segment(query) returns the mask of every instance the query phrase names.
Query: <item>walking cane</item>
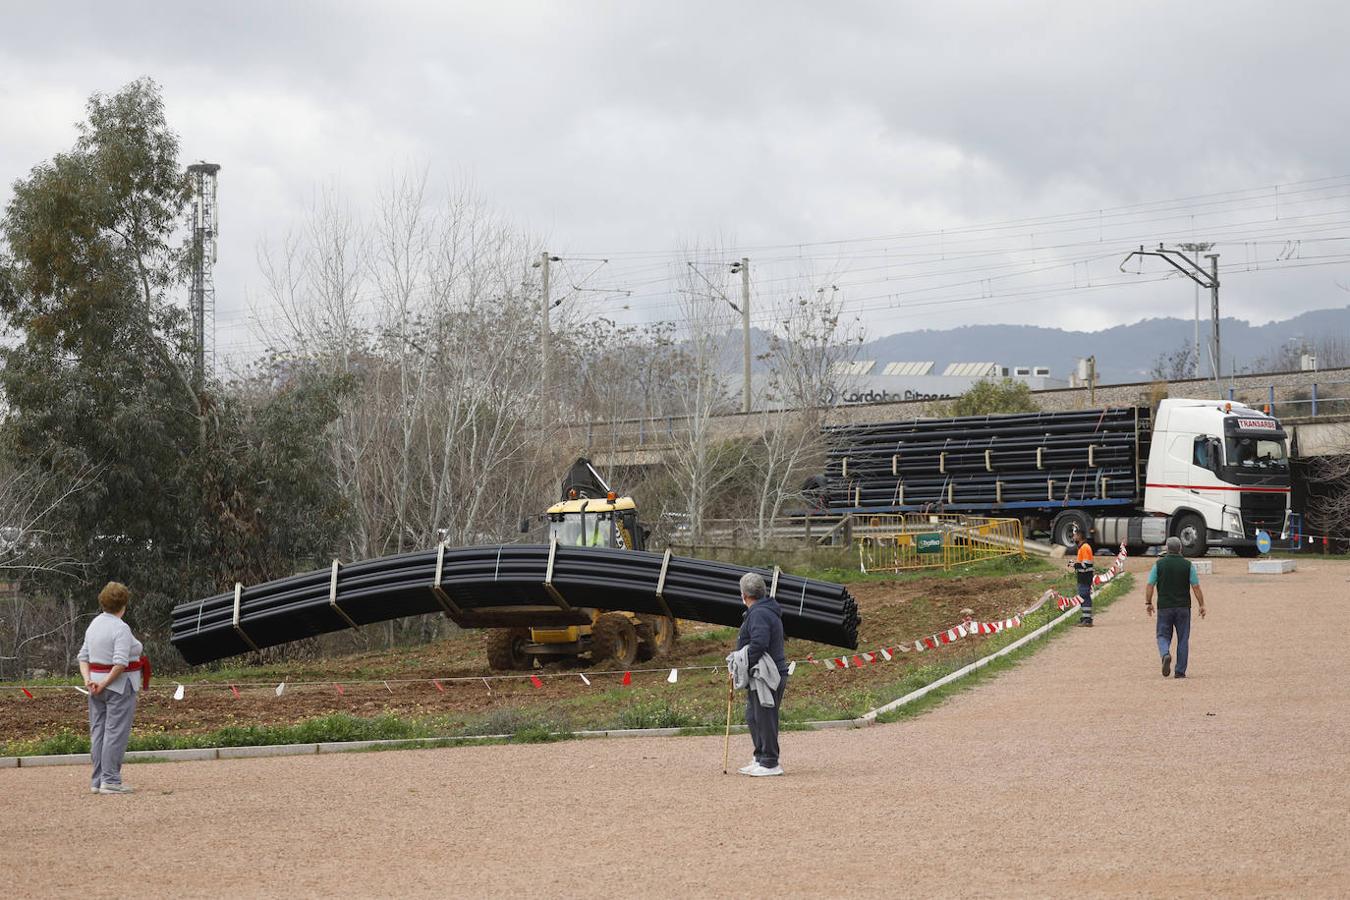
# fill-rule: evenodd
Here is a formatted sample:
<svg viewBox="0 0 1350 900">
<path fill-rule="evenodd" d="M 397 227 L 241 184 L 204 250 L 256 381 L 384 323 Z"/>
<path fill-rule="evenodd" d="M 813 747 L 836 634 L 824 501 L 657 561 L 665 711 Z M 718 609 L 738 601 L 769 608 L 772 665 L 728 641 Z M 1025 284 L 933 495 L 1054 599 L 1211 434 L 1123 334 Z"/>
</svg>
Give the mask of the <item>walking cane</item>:
<svg viewBox="0 0 1350 900">
<path fill-rule="evenodd" d="M 728 666 L 728 685 L 726 727 L 724 742 L 724 758 L 723 775 L 728 774 L 729 760 L 729 742 L 731 722 L 731 714 L 734 682 L 733 682 L 730 668 Z"/>
</svg>

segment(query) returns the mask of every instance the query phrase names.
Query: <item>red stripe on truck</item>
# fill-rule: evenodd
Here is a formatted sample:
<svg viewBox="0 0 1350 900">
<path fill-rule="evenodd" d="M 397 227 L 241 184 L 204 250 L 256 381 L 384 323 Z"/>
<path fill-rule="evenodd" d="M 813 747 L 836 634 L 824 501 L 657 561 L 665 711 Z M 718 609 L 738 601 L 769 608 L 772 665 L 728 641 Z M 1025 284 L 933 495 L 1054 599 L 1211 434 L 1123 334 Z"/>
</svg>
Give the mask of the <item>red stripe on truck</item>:
<svg viewBox="0 0 1350 900">
<path fill-rule="evenodd" d="M 1231 491 L 1266 493 L 1290 493 L 1291 488 L 1273 487 L 1247 487 L 1225 486 L 1205 486 L 1170 484 L 1159 484 L 1147 483 L 1146 488 L 1162 488 L 1188 490 Z"/>
</svg>

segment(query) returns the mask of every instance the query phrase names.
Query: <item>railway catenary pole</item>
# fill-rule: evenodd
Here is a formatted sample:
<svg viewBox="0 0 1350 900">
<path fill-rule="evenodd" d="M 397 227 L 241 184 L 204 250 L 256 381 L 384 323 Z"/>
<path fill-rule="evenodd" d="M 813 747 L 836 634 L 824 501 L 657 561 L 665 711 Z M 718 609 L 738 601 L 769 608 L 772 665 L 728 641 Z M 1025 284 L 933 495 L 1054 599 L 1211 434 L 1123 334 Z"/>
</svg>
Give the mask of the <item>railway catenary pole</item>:
<svg viewBox="0 0 1350 900">
<path fill-rule="evenodd" d="M 1131 258 L 1148 256 L 1159 257 L 1201 287 L 1208 288 L 1211 293 L 1212 351 L 1211 367 L 1217 391 L 1221 375 L 1219 305 L 1218 254 L 1207 254 L 1206 258 L 1211 261 L 1208 272 L 1194 260 L 1179 250 L 1167 249 L 1160 243 L 1156 250 L 1145 250 L 1143 245 L 1123 258 L 1119 268 L 1123 273 L 1125 264 Z"/>
<path fill-rule="evenodd" d="M 1221 357 L 1219 299 L 1218 254 L 1206 254 L 1206 258 L 1210 261 L 1211 290 L 1211 308 L 1214 376 L 1217 389 L 1221 376 Z"/>
<path fill-rule="evenodd" d="M 551 342 L 550 311 L 551 307 L 550 290 L 550 262 L 559 261 L 561 257 L 553 256 L 546 250 L 541 252 L 539 260 L 531 265 L 541 269 L 541 318 L 540 325 L 541 381 L 541 396 L 547 398 L 550 394 L 551 364 Z"/>
<path fill-rule="evenodd" d="M 1202 373 L 1202 355 L 1200 329 L 1200 305 L 1199 294 L 1200 286 L 1197 282 L 1194 286 L 1194 338 L 1195 368 L 1194 377 L 1200 377 Z M 1200 266 L 1200 254 L 1210 250 L 1215 246 L 1213 242 L 1184 242 L 1177 245 L 1178 249 L 1193 254 L 1195 265 Z"/>
<path fill-rule="evenodd" d="M 750 299 L 750 259 L 743 257 L 738 261 L 730 265 L 731 274 L 741 274 L 742 295 L 739 310 L 742 316 L 743 334 L 743 392 L 742 412 L 749 413 L 752 407 L 752 357 Z"/>
</svg>

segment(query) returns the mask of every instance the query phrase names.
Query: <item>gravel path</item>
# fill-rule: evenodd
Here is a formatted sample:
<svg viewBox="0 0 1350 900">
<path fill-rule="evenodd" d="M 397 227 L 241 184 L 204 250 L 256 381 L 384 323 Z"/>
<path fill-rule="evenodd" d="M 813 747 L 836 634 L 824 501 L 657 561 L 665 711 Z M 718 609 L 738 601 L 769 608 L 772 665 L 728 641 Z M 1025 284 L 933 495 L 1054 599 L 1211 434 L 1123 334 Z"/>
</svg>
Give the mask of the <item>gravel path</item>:
<svg viewBox="0 0 1350 900">
<path fill-rule="evenodd" d="M 0 770 L 8 833 L 0 850 L 5 895 L 14 896 L 424 895 L 615 896 L 804 895 L 1116 895 L 1333 896 L 1350 894 L 1350 729 L 1345 720 L 1350 650 L 1337 620 L 1350 592 L 1350 565 L 1303 560 L 1294 576 L 1248 576 L 1243 560 L 1215 560 L 1216 575 L 1204 579 L 1212 615 L 1194 628 L 1190 677 L 1184 682 L 1161 678 L 1140 587 L 1099 617 L 1094 630 L 1072 630 L 1022 666 L 912 721 L 867 730 L 785 734 L 786 779 L 755 779 L 721 775 L 721 738 L 648 739 L 134 766 L 127 777 L 141 792 L 131 797 L 91 797 L 83 768 Z M 733 738 L 733 766 L 749 755 L 746 737 Z"/>
</svg>

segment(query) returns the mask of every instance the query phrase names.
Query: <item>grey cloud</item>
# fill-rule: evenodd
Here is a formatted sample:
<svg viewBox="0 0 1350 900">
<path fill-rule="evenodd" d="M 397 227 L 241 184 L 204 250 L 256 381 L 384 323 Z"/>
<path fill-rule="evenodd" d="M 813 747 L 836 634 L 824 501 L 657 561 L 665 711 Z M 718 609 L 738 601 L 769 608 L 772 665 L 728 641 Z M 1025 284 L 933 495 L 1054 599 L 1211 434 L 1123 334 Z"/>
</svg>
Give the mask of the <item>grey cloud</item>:
<svg viewBox="0 0 1350 900">
<path fill-rule="evenodd" d="M 0 51 L 8 76 L 0 87 L 0 115 L 18 95 L 48 94 L 61 104 L 147 73 L 161 80 L 187 155 L 220 160 L 224 230 L 218 282 L 222 310 L 239 311 L 258 281 L 252 258 L 255 241 L 296 226 L 316 185 L 336 179 L 356 197 L 369 197 L 393 169 L 429 164 L 437 181 L 469 176 L 501 211 L 549 237 L 552 246 L 604 253 L 671 248 L 689 236 L 731 235 L 742 244 L 785 244 L 896 233 L 1097 208 L 1341 174 L 1349 127 L 1337 112 L 1350 67 L 1341 48 L 1350 10 L 1326 1 L 1279 8 L 1244 1 L 1207 9 L 1152 1 L 1133 5 L 1030 3 L 473 4 L 247 3 L 221 5 L 141 3 L 25 6 L 9 13 Z M 1187 284 L 1165 284 L 1088 295 L 1076 304 L 1033 298 L 871 311 L 874 331 L 1004 318 L 1092 326 L 1171 312 L 1191 302 Z M 1227 280 L 1224 313 L 1261 318 L 1344 301 L 1334 269 L 1310 269 Z M 0 176 L 6 184 L 69 143 L 69 129 L 25 132 L 21 146 L 0 147 Z M 760 266 L 766 292 L 791 278 L 787 262 Z M 882 295 L 889 285 L 857 287 L 858 296 Z M 1241 258 L 1238 248 L 1222 248 L 1226 265 Z M 80 118 L 76 104 L 60 120 Z"/>
</svg>

